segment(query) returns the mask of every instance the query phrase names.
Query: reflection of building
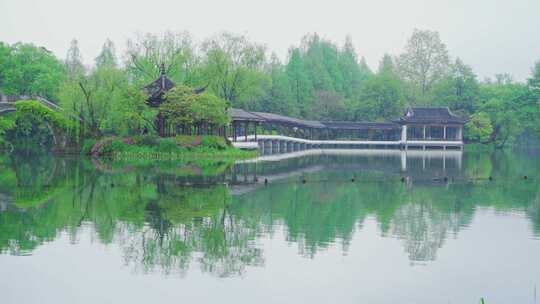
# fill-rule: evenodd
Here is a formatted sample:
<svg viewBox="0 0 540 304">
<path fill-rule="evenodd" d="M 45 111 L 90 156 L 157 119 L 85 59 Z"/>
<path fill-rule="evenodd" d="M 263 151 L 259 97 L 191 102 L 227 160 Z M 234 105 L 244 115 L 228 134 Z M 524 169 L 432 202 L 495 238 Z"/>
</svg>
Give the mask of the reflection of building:
<svg viewBox="0 0 540 304">
<path fill-rule="evenodd" d="M 334 149 L 328 150 L 312 149 L 292 153 L 268 155 L 262 156 L 257 159 L 239 161 L 226 173 L 222 181 L 232 186 L 232 194 L 241 194 L 252 191 L 263 185 L 265 181 L 272 183 L 277 181 L 295 179 L 299 182 L 302 177 L 320 171 L 338 172 L 346 176 L 352 176 L 360 172 L 379 172 L 385 175 L 399 178 L 404 177 L 408 184 L 446 185 L 454 181 L 465 179 L 462 169 L 462 162 L 463 152 L 456 150 L 392 150 L 370 149 L 365 150 L 347 149 Z"/>
</svg>

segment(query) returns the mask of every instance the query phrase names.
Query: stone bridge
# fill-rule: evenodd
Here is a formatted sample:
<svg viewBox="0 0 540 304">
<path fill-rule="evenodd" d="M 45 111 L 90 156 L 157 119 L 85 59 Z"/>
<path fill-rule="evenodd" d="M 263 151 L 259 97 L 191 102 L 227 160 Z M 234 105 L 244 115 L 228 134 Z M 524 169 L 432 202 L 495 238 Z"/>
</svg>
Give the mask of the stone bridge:
<svg viewBox="0 0 540 304">
<path fill-rule="evenodd" d="M 16 104 L 18 101 L 31 100 L 36 101 L 47 108 L 56 112 L 61 112 L 62 108 L 54 103 L 40 96 L 16 95 L 11 96 L 0 94 L 0 116 L 9 113 L 17 111 Z M 69 140 L 68 136 L 65 131 L 66 130 L 61 130 L 50 123 L 45 122 L 52 135 L 54 146 L 54 150 L 59 151 L 64 150 L 68 144 Z M 79 118 L 75 117 L 77 120 L 81 120 Z"/>
</svg>

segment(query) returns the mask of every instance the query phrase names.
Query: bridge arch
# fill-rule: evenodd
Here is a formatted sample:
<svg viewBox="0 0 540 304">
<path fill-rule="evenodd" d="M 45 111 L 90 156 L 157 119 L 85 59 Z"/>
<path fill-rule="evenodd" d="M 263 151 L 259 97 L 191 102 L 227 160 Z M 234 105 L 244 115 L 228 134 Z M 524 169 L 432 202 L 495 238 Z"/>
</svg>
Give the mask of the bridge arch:
<svg viewBox="0 0 540 304">
<path fill-rule="evenodd" d="M 28 100 L 8 101 L 0 102 L 0 117 L 13 113 L 15 116 L 15 121 L 27 115 L 31 115 L 36 118 L 42 123 L 44 124 L 51 134 L 53 142 L 54 149 L 64 149 L 71 136 L 71 122 L 58 112 L 60 108 L 55 108 L 48 105 L 49 102 L 45 103 L 41 100 L 37 99 L 38 100 Z"/>
</svg>

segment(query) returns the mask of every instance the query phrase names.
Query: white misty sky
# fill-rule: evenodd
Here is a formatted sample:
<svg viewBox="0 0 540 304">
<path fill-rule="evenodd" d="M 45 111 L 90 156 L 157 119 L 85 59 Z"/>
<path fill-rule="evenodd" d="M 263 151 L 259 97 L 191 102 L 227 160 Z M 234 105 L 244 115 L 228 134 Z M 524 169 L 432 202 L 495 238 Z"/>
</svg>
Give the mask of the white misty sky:
<svg viewBox="0 0 540 304">
<path fill-rule="evenodd" d="M 0 40 L 10 43 L 21 41 L 34 43 L 49 49 L 64 59 L 71 38 L 77 38 L 86 63 L 92 64 L 106 38 L 113 39 L 120 53 L 124 50 L 125 42 L 137 32 L 189 31 L 196 40 L 201 40 L 221 31 L 228 31 L 244 34 L 254 41 L 265 44 L 271 52 L 276 52 L 282 59 L 286 58 L 289 46 L 297 44 L 306 33 L 317 32 L 323 37 L 341 44 L 347 35 L 351 35 L 359 56 L 365 56 L 369 65 L 375 69 L 384 53 L 399 54 L 414 28 L 438 30 L 453 57 L 461 57 L 481 78 L 504 72 L 510 73 L 518 80 L 526 80 L 535 61 L 540 60 L 540 0 L 394 0 L 338 0 L 326 1 L 304 0 L 218 0 L 91 0 L 0 0 Z"/>
</svg>

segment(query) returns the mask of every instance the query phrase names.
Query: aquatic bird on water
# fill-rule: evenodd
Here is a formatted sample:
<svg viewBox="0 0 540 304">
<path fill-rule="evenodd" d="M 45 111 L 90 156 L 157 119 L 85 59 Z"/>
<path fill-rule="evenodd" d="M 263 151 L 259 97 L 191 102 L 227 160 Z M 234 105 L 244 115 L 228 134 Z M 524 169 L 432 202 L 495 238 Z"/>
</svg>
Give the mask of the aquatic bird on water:
<svg viewBox="0 0 540 304">
<path fill-rule="evenodd" d="M 528 179 L 528 177 L 526 174 L 524 177 L 523 175 L 523 179 L 526 179 L 524 180 Z"/>
</svg>

